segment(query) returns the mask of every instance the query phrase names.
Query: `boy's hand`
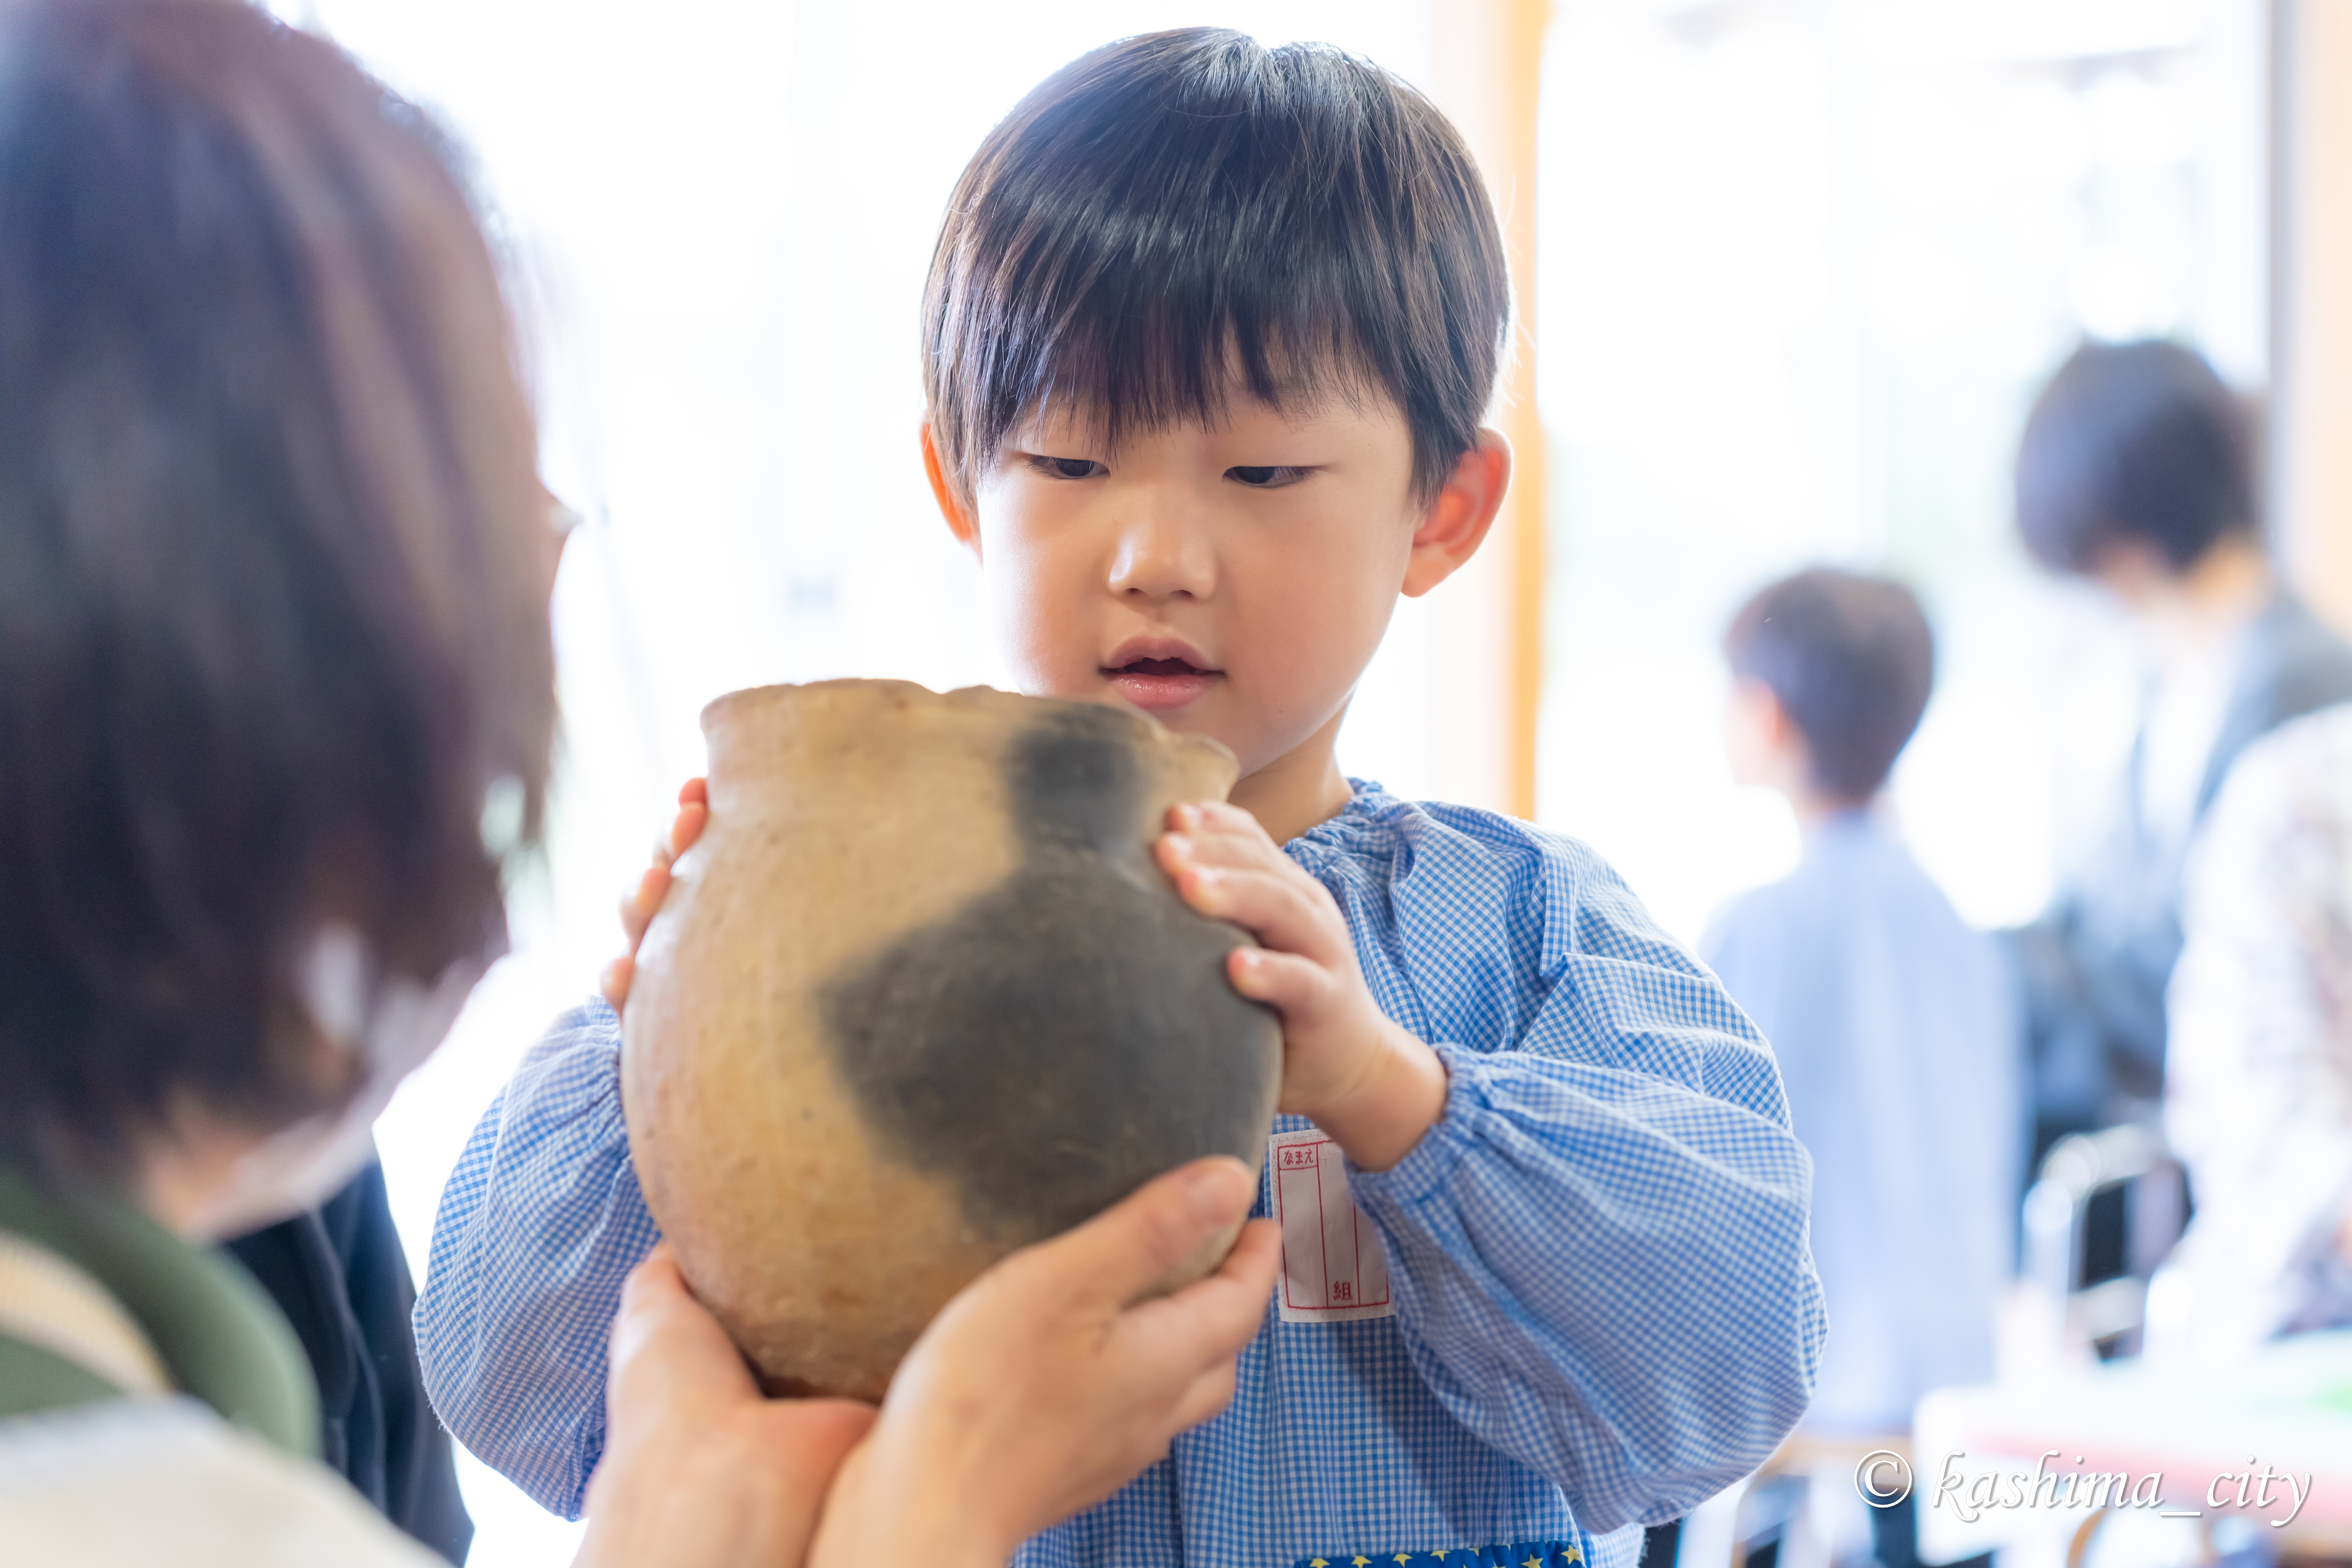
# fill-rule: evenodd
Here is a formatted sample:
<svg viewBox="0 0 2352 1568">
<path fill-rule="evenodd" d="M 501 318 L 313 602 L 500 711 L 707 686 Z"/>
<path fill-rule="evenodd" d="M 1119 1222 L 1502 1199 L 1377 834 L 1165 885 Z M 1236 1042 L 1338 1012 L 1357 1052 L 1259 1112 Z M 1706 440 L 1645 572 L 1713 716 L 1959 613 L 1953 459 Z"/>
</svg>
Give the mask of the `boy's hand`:
<svg viewBox="0 0 2352 1568">
<path fill-rule="evenodd" d="M 688 780 L 677 795 L 679 807 L 667 837 L 656 842 L 653 863 L 635 889 L 621 900 L 620 912 L 628 951 L 606 965 L 601 978 L 602 994 L 616 1012 L 623 1011 L 634 977 L 634 959 L 650 923 L 667 892 L 673 862 L 700 836 L 709 817 L 707 780 L 698 777 Z"/>
<path fill-rule="evenodd" d="M 1155 851 L 1160 864 L 1196 911 L 1244 926 L 1264 947 L 1235 949 L 1227 964 L 1232 984 L 1243 995 L 1276 1007 L 1284 1017 L 1285 1059 L 1279 1110 L 1308 1118 L 1337 1141 L 1351 1161 L 1365 1170 L 1386 1170 L 1409 1152 L 1444 1110 L 1446 1072 L 1437 1054 L 1380 1010 L 1363 979 L 1344 918 L 1327 889 L 1286 857 L 1251 815 L 1224 802 L 1176 805 Z"/>
</svg>

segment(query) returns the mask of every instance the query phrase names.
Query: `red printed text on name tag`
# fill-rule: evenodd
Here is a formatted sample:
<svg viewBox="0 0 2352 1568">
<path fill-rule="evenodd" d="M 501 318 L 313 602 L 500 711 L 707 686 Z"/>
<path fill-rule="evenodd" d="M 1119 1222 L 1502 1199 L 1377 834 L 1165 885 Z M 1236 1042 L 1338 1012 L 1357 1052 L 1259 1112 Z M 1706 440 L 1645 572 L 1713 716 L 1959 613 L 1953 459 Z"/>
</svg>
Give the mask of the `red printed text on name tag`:
<svg viewBox="0 0 2352 1568">
<path fill-rule="evenodd" d="M 1386 1259 L 1379 1229 L 1351 1201 L 1344 1156 L 1337 1144 L 1318 1130 L 1274 1134 L 1269 1152 L 1273 1213 L 1282 1230 L 1283 1266 L 1278 1286 L 1279 1316 L 1286 1321 L 1341 1321 L 1393 1316 Z"/>
</svg>

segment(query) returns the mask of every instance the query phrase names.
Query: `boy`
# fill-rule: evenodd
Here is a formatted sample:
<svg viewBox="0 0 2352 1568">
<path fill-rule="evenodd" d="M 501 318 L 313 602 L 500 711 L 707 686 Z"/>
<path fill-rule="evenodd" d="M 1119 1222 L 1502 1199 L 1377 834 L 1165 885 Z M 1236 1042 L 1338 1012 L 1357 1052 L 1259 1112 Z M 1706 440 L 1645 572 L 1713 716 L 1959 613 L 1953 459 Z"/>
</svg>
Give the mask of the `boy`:
<svg viewBox="0 0 2352 1568">
<path fill-rule="evenodd" d="M 1908 589 L 1885 579 L 1814 569 L 1764 588 L 1736 616 L 1725 643 L 1736 683 L 1727 737 L 1739 783 L 1772 786 L 1790 800 L 1806 836 L 1802 863 L 1793 877 L 1728 902 L 1703 939 L 1701 952 L 1733 996 L 1774 1042 L 1796 1131 L 1816 1162 L 1811 1245 L 1836 1325 L 1806 1426 L 1818 1432 L 1874 1439 L 1907 1431 L 1917 1398 L 1929 1388 L 1990 1378 L 1995 1297 L 2011 1273 L 2023 1111 L 2020 1001 L 1993 939 L 1969 928 L 1871 809 L 1929 698 L 1934 648 L 1925 615 Z M 1877 1560 L 1887 1568 L 1915 1563 L 1910 1509 L 1872 1510 Z"/>
<path fill-rule="evenodd" d="M 1321 1138 L 1325 1180 L 1348 1179 L 1385 1254 L 1314 1301 L 1287 1287 L 1241 1364 L 1234 1405 L 1118 1497 L 1024 1546 L 1022 1563 L 1284 1564 L 1510 1547 L 1512 1563 L 1631 1562 L 1641 1521 L 1671 1518 L 1763 1459 L 1803 1410 L 1823 1322 L 1804 1237 L 1808 1162 L 1789 1130 L 1769 1050 L 1732 1004 L 1588 850 L 1486 813 L 1402 803 L 1339 772 L 1332 741 L 1399 594 L 1427 592 L 1475 551 L 1507 483 L 1508 448 L 1480 423 L 1510 322 L 1496 219 L 1458 135 L 1420 96 L 1360 59 L 1205 28 L 1136 38 L 1093 52 L 1046 80 L 989 136 L 952 196 L 926 299 L 927 461 L 948 524 L 977 554 L 1023 690 L 1127 703 L 1230 746 L 1243 763 L 1232 801 L 1179 809 L 1160 859 L 1194 905 L 1255 928 L 1266 948 L 1234 963 L 1234 984 L 1282 1011 L 1286 1053 L 1278 1136 Z M 603 1335 L 623 1273 L 656 1239 L 626 1158 L 612 1011 L 591 1005 L 539 1046 L 477 1133 L 445 1196 L 419 1321 L 429 1387 L 458 1436 L 559 1511 L 574 1512 L 601 1441 Z"/>
</svg>

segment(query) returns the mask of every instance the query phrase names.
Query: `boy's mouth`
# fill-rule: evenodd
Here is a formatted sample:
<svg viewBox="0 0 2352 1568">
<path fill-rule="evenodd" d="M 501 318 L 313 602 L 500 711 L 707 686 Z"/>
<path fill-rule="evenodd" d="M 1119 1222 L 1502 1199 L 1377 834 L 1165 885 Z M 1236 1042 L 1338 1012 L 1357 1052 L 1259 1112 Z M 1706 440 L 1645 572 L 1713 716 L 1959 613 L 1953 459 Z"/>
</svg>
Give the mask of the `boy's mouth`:
<svg viewBox="0 0 2352 1568">
<path fill-rule="evenodd" d="M 1135 707 L 1156 713 L 1170 712 L 1187 706 L 1224 676 L 1222 670 L 1205 668 L 1183 657 L 1136 658 L 1116 666 L 1105 666 L 1101 672 L 1124 700 Z"/>
</svg>

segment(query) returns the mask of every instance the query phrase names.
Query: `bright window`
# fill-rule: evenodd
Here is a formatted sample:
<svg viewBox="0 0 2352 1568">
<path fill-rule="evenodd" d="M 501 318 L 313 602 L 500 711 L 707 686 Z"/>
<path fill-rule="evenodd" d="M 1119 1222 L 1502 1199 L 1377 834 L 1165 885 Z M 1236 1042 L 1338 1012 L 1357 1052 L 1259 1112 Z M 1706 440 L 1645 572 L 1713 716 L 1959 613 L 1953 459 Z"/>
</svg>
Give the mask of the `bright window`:
<svg viewBox="0 0 2352 1568">
<path fill-rule="evenodd" d="M 2082 336 L 2178 335 L 2199 345 L 2244 390 L 2263 387 L 2266 341 L 2263 7 L 2250 0 L 2049 0 L 1710 5 L 1585 0 L 1562 7 L 1547 63 L 1542 141 L 1541 405 L 1554 441 L 1550 658 L 1539 781 L 1543 819 L 1595 842 L 1676 932 L 1694 938 L 1722 898 L 1793 866 L 1796 827 L 1778 798 L 1732 786 L 1715 723 L 1726 686 L 1717 640 L 1741 599 L 1769 578 L 1818 561 L 1895 573 L 1921 591 L 1939 634 L 1939 689 L 1892 792 L 1909 841 L 1968 917 L 1990 925 L 2033 916 L 2099 807 L 2137 714 L 2136 679 L 2116 628 L 2089 595 L 2043 580 L 2012 541 L 2008 485 L 2014 439 L 2031 393 Z"/>
</svg>

